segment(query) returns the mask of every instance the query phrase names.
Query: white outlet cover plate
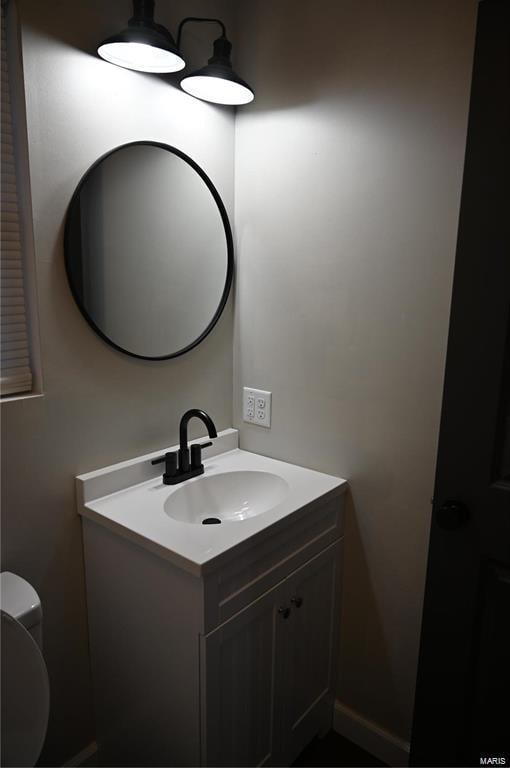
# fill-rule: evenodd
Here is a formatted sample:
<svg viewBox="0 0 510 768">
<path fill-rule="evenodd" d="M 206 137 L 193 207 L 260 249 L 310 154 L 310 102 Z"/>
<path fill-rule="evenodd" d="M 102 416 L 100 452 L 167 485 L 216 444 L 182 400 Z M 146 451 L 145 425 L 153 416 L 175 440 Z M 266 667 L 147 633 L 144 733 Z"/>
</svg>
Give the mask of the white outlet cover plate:
<svg viewBox="0 0 510 768">
<path fill-rule="evenodd" d="M 243 387 L 243 420 L 248 423 L 267 428 L 271 427 L 271 392 L 247 387 Z"/>
</svg>

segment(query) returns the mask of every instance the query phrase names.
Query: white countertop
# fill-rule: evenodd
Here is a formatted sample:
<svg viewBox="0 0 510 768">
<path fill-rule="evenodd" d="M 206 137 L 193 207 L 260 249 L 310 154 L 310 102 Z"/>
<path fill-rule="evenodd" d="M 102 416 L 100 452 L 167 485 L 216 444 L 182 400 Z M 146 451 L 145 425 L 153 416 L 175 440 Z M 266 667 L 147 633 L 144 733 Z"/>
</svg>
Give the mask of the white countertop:
<svg viewBox="0 0 510 768">
<path fill-rule="evenodd" d="M 165 501 L 184 484 L 169 486 L 163 484 L 161 475 L 96 498 L 90 498 L 90 487 L 99 490 L 102 484 L 96 481 L 121 469 L 124 473 L 127 465 L 132 468 L 139 461 L 150 465 L 150 460 L 155 454 L 82 476 L 77 479 L 79 510 L 80 514 L 147 548 L 197 576 L 209 569 L 215 559 L 289 515 L 307 506 L 312 514 L 317 502 L 340 495 L 346 491 L 346 480 L 235 448 L 204 460 L 204 475 L 187 481 L 186 483 L 200 482 L 201 478 L 225 472 L 250 471 L 268 472 L 282 477 L 290 487 L 284 499 L 273 508 L 254 517 L 240 521 L 231 521 L 218 525 L 195 525 L 173 519 L 164 510 Z M 233 430 L 226 430 L 223 434 L 228 436 L 231 445 Z"/>
</svg>

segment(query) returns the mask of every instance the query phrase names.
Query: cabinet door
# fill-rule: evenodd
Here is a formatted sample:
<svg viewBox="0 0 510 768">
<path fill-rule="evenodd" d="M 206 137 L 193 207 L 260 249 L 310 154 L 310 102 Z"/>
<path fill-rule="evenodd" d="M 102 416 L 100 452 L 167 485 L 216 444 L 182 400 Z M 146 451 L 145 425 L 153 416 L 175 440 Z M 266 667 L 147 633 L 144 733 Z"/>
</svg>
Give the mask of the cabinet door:
<svg viewBox="0 0 510 768">
<path fill-rule="evenodd" d="M 278 678 L 281 673 L 276 657 L 276 648 L 281 645 L 280 634 L 283 628 L 282 614 L 278 613 L 283 588 L 281 584 L 271 590 L 221 626 L 201 639 L 200 676 L 201 680 L 202 744 L 202 764 L 210 766 L 255 766 L 269 765 L 275 762 L 274 736 L 281 731 L 274 708 L 275 692 L 280 686 Z"/>
<path fill-rule="evenodd" d="M 289 605 L 291 613 L 285 627 L 284 647 L 278 649 L 278 657 L 284 656 L 285 670 L 281 694 L 283 747 L 286 764 L 290 764 L 317 733 L 331 728 L 338 647 L 339 590 L 338 586 L 341 542 L 337 542 L 310 561 L 288 578 L 284 602 Z"/>
</svg>

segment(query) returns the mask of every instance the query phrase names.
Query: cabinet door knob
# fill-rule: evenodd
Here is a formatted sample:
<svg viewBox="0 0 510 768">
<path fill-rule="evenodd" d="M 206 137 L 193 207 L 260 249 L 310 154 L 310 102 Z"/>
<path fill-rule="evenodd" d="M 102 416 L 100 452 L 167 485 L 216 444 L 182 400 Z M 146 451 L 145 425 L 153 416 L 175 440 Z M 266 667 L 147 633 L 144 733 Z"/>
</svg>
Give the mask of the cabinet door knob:
<svg viewBox="0 0 510 768">
<path fill-rule="evenodd" d="M 303 598 L 301 597 L 295 596 L 291 598 L 291 603 L 293 603 L 298 609 L 303 603 Z"/>
<path fill-rule="evenodd" d="M 290 613 L 290 608 L 283 606 L 282 606 L 278 609 L 278 613 L 281 614 L 284 619 L 286 619 L 289 617 Z"/>
</svg>

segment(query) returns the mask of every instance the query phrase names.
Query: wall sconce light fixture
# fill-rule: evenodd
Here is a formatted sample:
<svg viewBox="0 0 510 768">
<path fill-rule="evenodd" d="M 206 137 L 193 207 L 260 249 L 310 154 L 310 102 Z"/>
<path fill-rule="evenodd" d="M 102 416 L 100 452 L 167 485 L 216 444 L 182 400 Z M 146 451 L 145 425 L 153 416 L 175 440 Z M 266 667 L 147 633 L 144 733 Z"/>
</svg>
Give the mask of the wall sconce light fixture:
<svg viewBox="0 0 510 768">
<path fill-rule="evenodd" d="M 152 73 L 165 73 L 179 71 L 185 67 L 185 63 L 171 35 L 165 27 L 154 22 L 154 0 L 133 0 L 134 11 L 131 19 L 129 19 L 127 28 L 103 41 L 98 47 L 97 51 L 99 56 L 112 64 L 133 70 Z"/>
<path fill-rule="evenodd" d="M 213 54 L 206 66 L 184 77 L 181 81 L 181 88 L 194 97 L 215 103 L 230 105 L 240 105 L 250 103 L 254 98 L 254 90 L 233 71 L 230 56 L 232 45 L 226 37 L 226 30 L 224 25 L 220 20 L 192 17 L 187 17 L 180 23 L 178 33 L 178 46 L 180 42 L 183 25 L 188 22 L 202 21 L 218 23 L 222 30 L 222 35 L 214 41 Z"/>
<path fill-rule="evenodd" d="M 179 23 L 177 45 L 165 27 L 154 22 L 154 0 L 133 0 L 134 11 L 126 29 L 102 42 L 97 49 L 98 55 L 110 63 L 133 70 L 151 73 L 162 73 L 175 72 L 184 68 L 185 62 L 179 49 L 183 25 L 189 22 L 211 22 L 220 25 L 222 32 L 221 36 L 214 42 L 213 55 L 206 66 L 184 77 L 181 82 L 182 90 L 195 97 L 210 102 L 227 105 L 240 105 L 250 103 L 254 98 L 254 90 L 233 71 L 230 56 L 232 46 L 226 35 L 225 25 L 218 19 L 195 17 L 188 17 Z"/>
</svg>

